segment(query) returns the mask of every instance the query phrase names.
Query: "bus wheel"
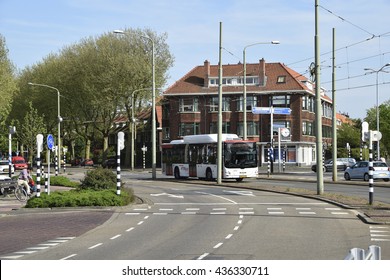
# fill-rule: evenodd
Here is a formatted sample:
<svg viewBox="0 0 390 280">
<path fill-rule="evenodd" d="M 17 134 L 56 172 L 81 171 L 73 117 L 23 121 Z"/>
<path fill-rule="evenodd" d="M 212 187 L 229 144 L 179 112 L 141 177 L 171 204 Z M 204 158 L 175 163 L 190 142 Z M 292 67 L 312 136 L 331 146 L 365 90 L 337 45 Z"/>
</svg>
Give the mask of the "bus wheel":
<svg viewBox="0 0 390 280">
<path fill-rule="evenodd" d="M 180 172 L 178 167 L 175 167 L 174 174 L 175 179 L 180 179 L 181 177 L 180 176 Z"/>
<path fill-rule="evenodd" d="M 210 168 L 209 167 L 206 171 L 206 180 L 211 181 L 213 179 L 212 174 L 212 172 Z"/>
<path fill-rule="evenodd" d="M 243 180 L 243 178 L 236 178 L 237 183 L 238 182 L 242 182 Z"/>
</svg>

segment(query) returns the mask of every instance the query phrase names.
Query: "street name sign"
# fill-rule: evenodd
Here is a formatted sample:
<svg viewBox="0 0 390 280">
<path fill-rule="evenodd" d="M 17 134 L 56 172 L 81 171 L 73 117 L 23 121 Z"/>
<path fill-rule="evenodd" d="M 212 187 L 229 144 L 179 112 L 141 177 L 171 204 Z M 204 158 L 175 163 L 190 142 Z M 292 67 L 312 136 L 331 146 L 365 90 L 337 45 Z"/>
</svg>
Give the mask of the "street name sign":
<svg viewBox="0 0 390 280">
<path fill-rule="evenodd" d="M 272 114 L 270 113 L 276 114 L 289 115 L 291 114 L 291 110 L 290 108 L 280 107 L 252 107 L 252 113 L 255 114 Z"/>
</svg>

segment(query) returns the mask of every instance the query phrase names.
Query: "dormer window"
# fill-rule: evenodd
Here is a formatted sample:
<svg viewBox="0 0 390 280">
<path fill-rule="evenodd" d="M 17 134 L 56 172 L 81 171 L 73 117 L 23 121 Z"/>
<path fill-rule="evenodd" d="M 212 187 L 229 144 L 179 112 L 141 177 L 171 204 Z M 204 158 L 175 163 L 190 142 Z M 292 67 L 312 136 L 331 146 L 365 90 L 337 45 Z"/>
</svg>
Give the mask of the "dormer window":
<svg viewBox="0 0 390 280">
<path fill-rule="evenodd" d="M 277 83 L 286 83 L 286 76 L 278 76 L 277 79 Z"/>
</svg>

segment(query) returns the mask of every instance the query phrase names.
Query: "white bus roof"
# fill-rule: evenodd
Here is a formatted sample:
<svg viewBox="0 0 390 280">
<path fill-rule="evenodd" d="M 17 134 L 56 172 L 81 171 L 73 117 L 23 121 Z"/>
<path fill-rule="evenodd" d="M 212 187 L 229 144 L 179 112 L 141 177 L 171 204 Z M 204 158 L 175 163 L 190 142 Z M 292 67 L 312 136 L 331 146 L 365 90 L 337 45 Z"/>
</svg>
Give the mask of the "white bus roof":
<svg viewBox="0 0 390 280">
<path fill-rule="evenodd" d="M 218 134 L 201 134 L 199 135 L 192 135 L 184 136 L 182 142 L 173 142 L 176 141 L 181 141 L 179 140 L 175 140 L 171 141 L 172 144 L 185 143 L 193 144 L 202 143 L 216 143 L 218 140 Z M 240 140 L 242 139 L 235 134 L 222 134 L 222 141 L 231 140 Z"/>
</svg>

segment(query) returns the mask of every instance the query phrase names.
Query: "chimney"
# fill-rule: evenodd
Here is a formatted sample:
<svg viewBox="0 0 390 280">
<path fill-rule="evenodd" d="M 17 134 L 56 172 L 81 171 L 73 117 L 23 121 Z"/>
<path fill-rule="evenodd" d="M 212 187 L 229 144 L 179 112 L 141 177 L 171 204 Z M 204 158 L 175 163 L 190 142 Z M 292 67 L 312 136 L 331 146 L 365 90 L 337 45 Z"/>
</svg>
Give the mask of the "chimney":
<svg viewBox="0 0 390 280">
<path fill-rule="evenodd" d="M 204 63 L 204 87 L 209 87 L 209 83 L 210 71 L 210 62 L 207 60 L 205 60 Z"/>
<path fill-rule="evenodd" d="M 266 82 L 265 64 L 265 61 L 263 57 L 260 61 L 259 59 L 259 85 L 261 86 L 265 86 Z"/>
</svg>

